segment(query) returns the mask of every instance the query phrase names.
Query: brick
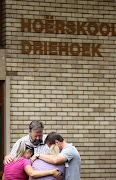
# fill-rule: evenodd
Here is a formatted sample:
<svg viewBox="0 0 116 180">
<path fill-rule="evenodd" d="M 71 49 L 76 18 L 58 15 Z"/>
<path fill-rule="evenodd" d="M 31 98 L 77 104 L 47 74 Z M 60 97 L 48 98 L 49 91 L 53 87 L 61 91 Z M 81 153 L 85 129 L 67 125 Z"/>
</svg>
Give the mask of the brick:
<svg viewBox="0 0 116 180">
<path fill-rule="evenodd" d="M 28 124 L 33 120 L 40 120 L 44 122 L 45 126 L 44 132 L 47 134 L 52 130 L 62 134 L 65 139 L 69 142 L 74 142 L 81 155 L 82 162 L 81 169 L 81 179 L 83 180 L 87 179 L 92 180 L 103 179 L 115 179 L 116 175 L 114 171 L 115 167 L 115 137 L 116 133 L 115 128 L 115 118 L 116 114 L 115 105 L 115 99 L 116 83 L 115 78 L 116 74 L 115 59 L 115 36 L 112 36 L 111 28 L 111 24 L 115 24 L 116 14 L 115 10 L 116 4 L 112 1 L 89 1 L 49 0 L 19 1 L 8 0 L 4 3 L 3 16 L 5 23 L 3 21 L 3 46 L 6 47 L 5 51 L 1 50 L 0 57 L 0 63 L 2 57 L 4 57 L 3 61 L 6 62 L 6 75 L 10 77 L 10 124 L 11 130 L 10 146 L 12 147 L 13 144 L 18 138 L 28 134 Z M 103 57 L 93 56 L 82 56 L 82 48 L 80 49 L 80 53 L 77 57 L 70 54 L 66 56 L 64 51 L 60 56 L 58 52 L 54 55 L 48 55 L 33 54 L 33 46 L 30 54 L 22 54 L 21 51 L 22 47 L 20 43 L 24 40 L 31 42 L 36 41 L 47 42 L 67 42 L 69 52 L 71 43 L 78 43 L 81 47 L 83 43 L 90 43 L 90 47 L 94 44 L 101 44 L 99 50 Z M 75 34 L 61 33 L 61 29 L 58 33 L 46 33 L 45 30 L 46 15 L 49 16 L 49 15 L 53 16 L 54 23 L 53 27 L 55 30 L 55 20 L 63 21 L 66 24 L 68 20 L 75 23 L 80 22 L 86 22 L 84 28 L 87 34 L 84 36 L 82 31 L 79 35 L 75 30 Z M 21 32 L 21 20 L 22 16 L 25 19 L 31 19 L 31 32 Z M 41 19 L 44 25 L 44 30 L 40 33 L 35 32 L 33 28 L 33 23 L 35 19 Z M 88 23 L 94 22 L 99 27 L 97 35 L 90 35 L 88 29 Z M 108 35 L 103 36 L 100 31 L 100 25 L 105 22 L 108 26 L 101 29 L 106 31 L 109 24 L 110 27 L 110 31 Z M 91 27 L 91 31 L 95 29 L 95 27 Z M 47 45 L 47 54 L 49 50 Z M 0 73 L 0 78 L 2 77 L 2 73 Z M 75 28 L 77 31 L 77 24 Z"/>
</svg>

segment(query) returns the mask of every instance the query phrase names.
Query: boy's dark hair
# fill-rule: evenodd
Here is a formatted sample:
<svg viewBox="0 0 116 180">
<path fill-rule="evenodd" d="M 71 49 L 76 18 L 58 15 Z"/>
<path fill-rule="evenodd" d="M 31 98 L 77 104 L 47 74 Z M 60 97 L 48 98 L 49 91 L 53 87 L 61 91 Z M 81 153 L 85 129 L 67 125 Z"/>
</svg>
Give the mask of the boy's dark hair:
<svg viewBox="0 0 116 180">
<path fill-rule="evenodd" d="M 50 145 L 55 144 L 55 140 L 57 140 L 61 142 L 63 142 L 64 139 L 63 138 L 61 135 L 55 132 L 50 132 L 47 136 L 45 140 L 45 145 L 48 141 Z"/>
</svg>

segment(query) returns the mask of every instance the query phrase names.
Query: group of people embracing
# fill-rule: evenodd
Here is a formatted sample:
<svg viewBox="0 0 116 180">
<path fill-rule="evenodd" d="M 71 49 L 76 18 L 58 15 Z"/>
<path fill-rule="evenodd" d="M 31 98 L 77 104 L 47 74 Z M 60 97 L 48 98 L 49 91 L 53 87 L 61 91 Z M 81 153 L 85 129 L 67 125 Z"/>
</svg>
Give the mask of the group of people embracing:
<svg viewBox="0 0 116 180">
<path fill-rule="evenodd" d="M 29 125 L 29 134 L 26 136 L 21 138 L 14 144 L 10 153 L 10 154 L 5 156 L 4 161 L 4 173 L 1 180 L 54 180 L 58 179 L 59 180 L 80 180 L 81 159 L 78 151 L 73 145 L 66 142 L 61 135 L 55 132 L 50 132 L 47 136 L 43 134 L 44 125 L 42 122 L 38 121 L 32 121 Z"/>
</svg>

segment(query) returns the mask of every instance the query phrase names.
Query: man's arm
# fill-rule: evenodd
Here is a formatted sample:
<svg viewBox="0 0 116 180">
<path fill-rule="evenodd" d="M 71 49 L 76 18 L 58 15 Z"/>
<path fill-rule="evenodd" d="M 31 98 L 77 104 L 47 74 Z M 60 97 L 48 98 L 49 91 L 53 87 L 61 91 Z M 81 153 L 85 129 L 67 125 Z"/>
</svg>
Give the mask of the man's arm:
<svg viewBox="0 0 116 180">
<path fill-rule="evenodd" d="M 20 140 L 18 140 L 13 146 L 9 155 L 6 155 L 4 158 L 4 162 L 5 164 L 8 163 L 13 160 L 16 155 L 17 150 L 19 146 Z"/>
<path fill-rule="evenodd" d="M 9 163 L 10 163 L 10 160 L 11 162 L 14 158 L 14 156 L 8 155 L 7 154 L 4 158 L 4 164 Z"/>
<path fill-rule="evenodd" d="M 51 164 L 55 164 L 54 165 L 58 164 L 62 164 L 66 162 L 67 160 L 67 158 L 61 155 L 52 155 L 40 154 L 39 157 L 39 159 L 43 160 Z M 36 155 L 33 156 L 35 157 L 31 158 L 35 160 L 36 159 Z M 32 159 L 32 161 L 33 161 L 33 160 Z"/>
<path fill-rule="evenodd" d="M 18 140 L 17 141 L 13 146 L 10 153 L 11 156 L 16 156 L 16 153 L 18 148 L 21 141 L 20 139 Z"/>
</svg>

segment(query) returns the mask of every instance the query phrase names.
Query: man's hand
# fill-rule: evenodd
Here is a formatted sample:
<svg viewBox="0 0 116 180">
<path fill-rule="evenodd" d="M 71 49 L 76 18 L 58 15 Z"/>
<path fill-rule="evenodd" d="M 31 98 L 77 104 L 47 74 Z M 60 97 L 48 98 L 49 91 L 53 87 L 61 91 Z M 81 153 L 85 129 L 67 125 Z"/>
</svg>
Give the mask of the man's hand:
<svg viewBox="0 0 116 180">
<path fill-rule="evenodd" d="M 9 163 L 14 159 L 14 156 L 8 155 L 7 154 L 4 158 L 4 164 Z"/>
<path fill-rule="evenodd" d="M 33 155 L 31 159 L 31 164 L 33 164 L 33 162 L 37 159 L 36 155 Z"/>
</svg>

